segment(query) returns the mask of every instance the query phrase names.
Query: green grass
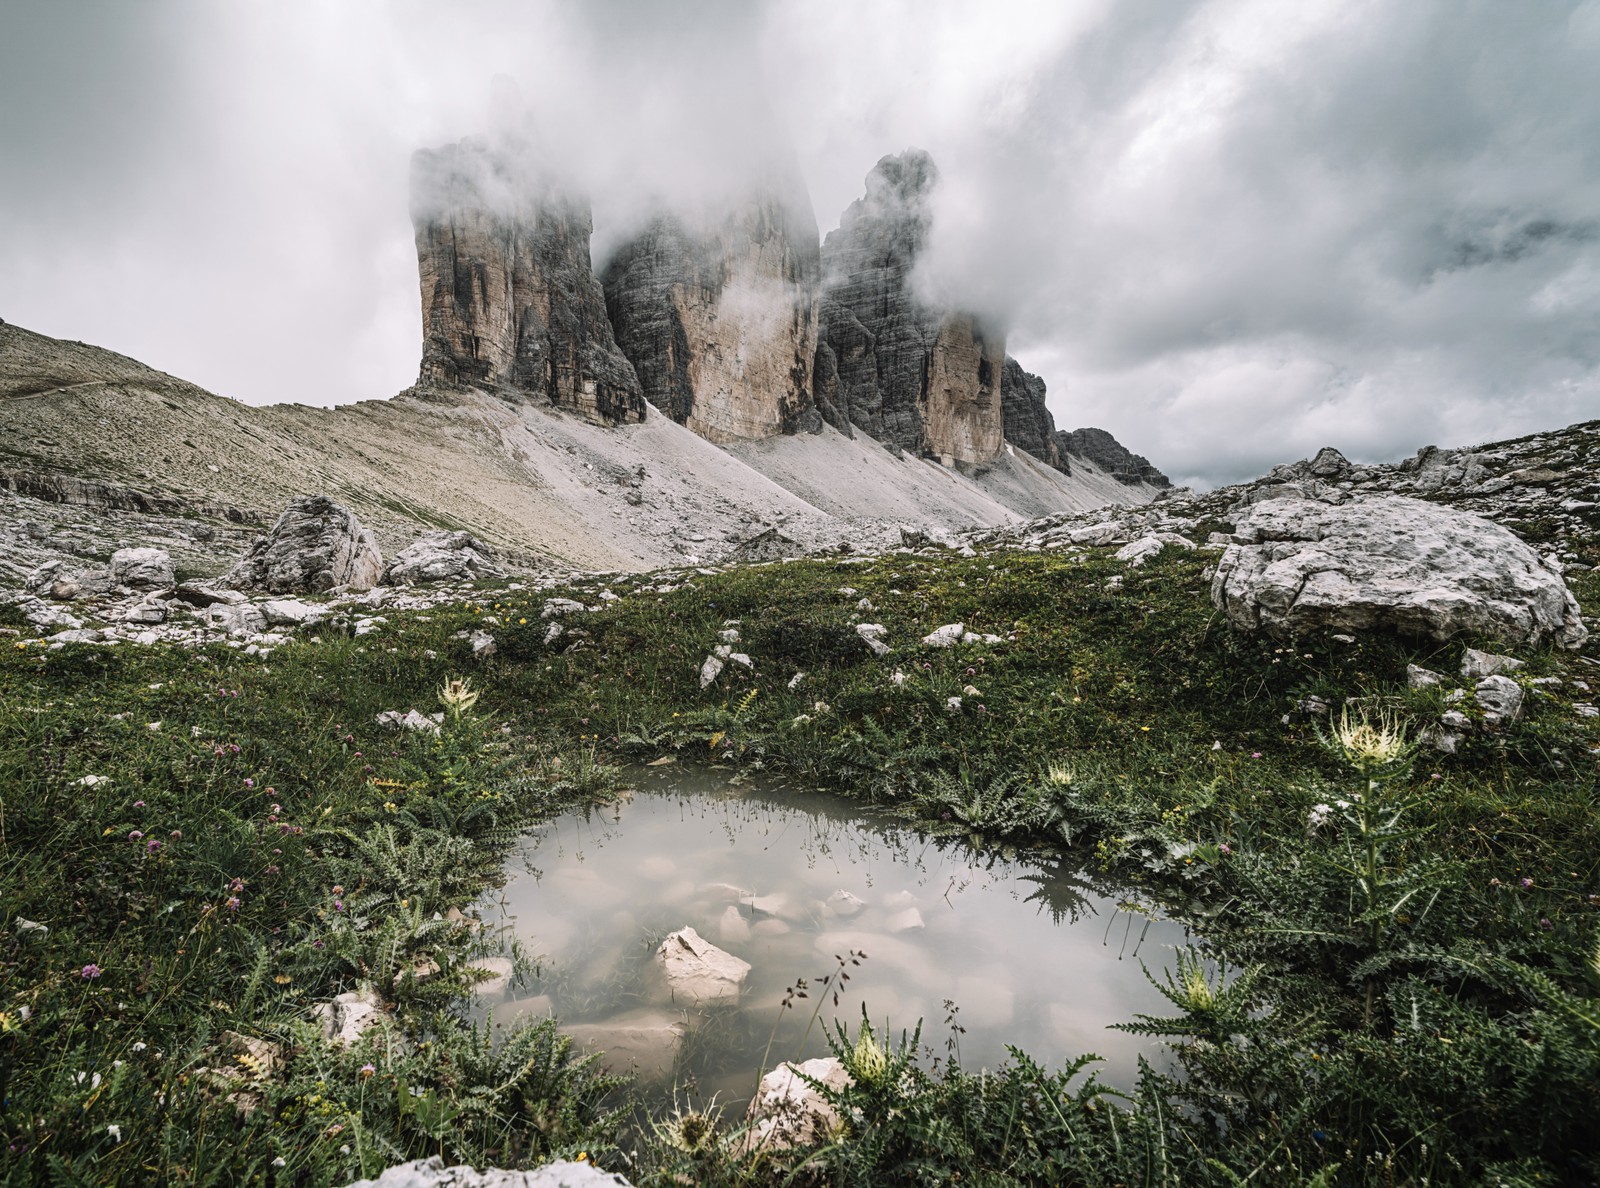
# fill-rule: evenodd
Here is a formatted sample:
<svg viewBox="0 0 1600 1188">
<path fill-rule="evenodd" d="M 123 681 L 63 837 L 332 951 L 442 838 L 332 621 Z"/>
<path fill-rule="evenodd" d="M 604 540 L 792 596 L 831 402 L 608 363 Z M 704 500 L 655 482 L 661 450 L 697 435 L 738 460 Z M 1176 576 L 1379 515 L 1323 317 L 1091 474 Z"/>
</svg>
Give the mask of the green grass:
<svg viewBox="0 0 1600 1188">
<path fill-rule="evenodd" d="M 1600 920 L 1595 724 L 1569 707 L 1594 695 L 1531 681 L 1600 672 L 1566 653 L 1528 653 L 1526 717 L 1386 775 L 1370 803 L 1407 807 L 1398 824 L 1343 811 L 1314 831 L 1307 814 L 1363 788 L 1299 703 L 1367 698 L 1417 728 L 1440 712 L 1442 692 L 1405 689 L 1408 661 L 1453 673 L 1463 648 L 1379 635 L 1282 641 L 1235 635 L 1209 605 L 1198 556 L 1168 553 L 1134 571 L 1102 556 L 1012 553 L 778 564 L 697 577 L 667 595 L 642 591 L 658 577 L 617 578 L 603 611 L 567 617 L 568 633 L 547 647 L 541 595 L 497 590 L 424 614 L 386 612 L 387 626 L 357 639 L 330 621 L 262 660 L 227 650 L 7 646 L 0 662 L 0 1135 L 10 1148 L 4 1182 L 339 1183 L 422 1154 L 512 1166 L 585 1150 L 639 1182 L 782 1183 L 799 1159 L 738 1152 L 734 1118 L 683 1141 L 670 1117 L 636 1133 L 623 1091 L 571 1056 L 548 1025 L 497 1050 L 459 1006 L 489 939 L 443 919 L 493 882 L 506 846 L 532 820 L 608 793 L 613 763 L 673 756 L 795 776 L 891 810 L 950 845 L 1092 853 L 1108 873 L 1195 925 L 1229 980 L 1171 986 L 1172 1018 L 1129 1023 L 1171 1039 L 1182 1078 L 1147 1072 L 1128 1099 L 1107 1095 L 1086 1066 L 1046 1071 L 1024 1058 L 985 1076 L 904 1061 L 893 1079 L 858 1083 L 840 1104 L 851 1125 L 806 1173 L 837 1183 L 1236 1183 L 1587 1183 L 1600 1176 L 1600 1010 L 1590 967 Z M 318 1037 L 309 1006 L 363 983 L 390 1003 L 381 1027 L 346 1052 Z M 379 710 L 436 709 L 439 684 L 469 672 L 482 700 L 435 739 L 377 728 Z M 729 619 L 756 670 L 731 665 L 704 691 L 697 671 Z M 956 620 L 1005 642 L 937 651 L 916 645 L 933 628 Z M 854 635 L 854 620 L 883 623 L 896 652 L 876 660 Z M 474 663 L 457 632 L 482 626 L 498 638 L 498 654 Z M 236 1035 L 276 1044 L 273 1069 L 254 1068 Z M 560 593 L 598 604 L 599 582 Z M 426 955 L 441 971 L 422 981 L 409 972 Z M 1600 591 L 1586 574 L 1575 584 L 1586 607 Z M 1388 828 L 1369 849 L 1360 829 Z"/>
</svg>

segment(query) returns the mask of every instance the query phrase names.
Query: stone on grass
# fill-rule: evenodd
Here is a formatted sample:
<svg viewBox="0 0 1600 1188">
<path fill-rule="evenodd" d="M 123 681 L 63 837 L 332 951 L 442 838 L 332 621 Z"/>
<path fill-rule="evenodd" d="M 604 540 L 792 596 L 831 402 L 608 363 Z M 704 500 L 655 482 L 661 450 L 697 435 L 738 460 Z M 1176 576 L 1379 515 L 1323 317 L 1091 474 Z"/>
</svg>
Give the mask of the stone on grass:
<svg viewBox="0 0 1600 1188">
<path fill-rule="evenodd" d="M 318 606 L 295 599 L 275 599 L 265 601 L 260 604 L 260 609 L 268 624 L 274 626 L 292 625 L 296 626 L 312 622 L 321 617 L 321 610 Z"/>
<path fill-rule="evenodd" d="M 962 641 L 966 631 L 964 623 L 953 623 L 939 627 L 922 639 L 923 646 L 937 648 L 945 648 L 954 646 Z"/>
<path fill-rule="evenodd" d="M 763 1076 L 748 1112 L 750 1127 L 745 1141 L 751 1149 L 782 1150 L 798 1145 L 810 1145 L 826 1142 L 841 1125 L 840 1116 L 814 1081 L 839 1092 L 853 1083 L 841 1060 L 835 1057 L 810 1059 L 801 1063 L 785 1062 Z"/>
<path fill-rule="evenodd" d="M 351 1183 L 347 1188 L 628 1188 L 629 1182 L 619 1175 L 604 1172 L 587 1162 L 557 1161 L 529 1170 L 475 1169 L 467 1165 L 445 1166 L 441 1158 L 436 1156 L 389 1167 L 374 1180 L 362 1180 Z"/>
<path fill-rule="evenodd" d="M 1459 673 L 1463 679 L 1476 681 L 1488 676 L 1503 675 L 1524 667 L 1525 662 L 1509 656 L 1468 648 L 1464 653 Z"/>
<path fill-rule="evenodd" d="M 1407 663 L 1407 684 L 1410 689 L 1419 689 L 1441 685 L 1447 680 L 1442 674 L 1414 663 Z"/>
<path fill-rule="evenodd" d="M 702 938 L 692 927 L 686 927 L 668 935 L 657 950 L 655 964 L 662 993 L 674 1003 L 681 1006 L 733 1005 L 737 1003 L 751 968 L 750 964 L 718 948 Z"/>
<path fill-rule="evenodd" d="M 1338 505 L 1305 498 L 1276 498 L 1253 504 L 1235 526 L 1238 540 L 1222 555 L 1211 586 L 1212 601 L 1240 631 L 1264 630 L 1277 637 L 1315 629 L 1347 631 L 1388 628 L 1441 640 L 1465 633 L 1496 635 L 1516 644 L 1533 645 L 1547 638 L 1564 647 L 1578 648 L 1587 637 L 1577 603 L 1561 576 L 1506 528 L 1466 511 L 1401 496 L 1360 495 Z"/>
<path fill-rule="evenodd" d="M 882 656 L 887 654 L 893 649 L 882 641 L 888 630 L 881 624 L 873 623 L 862 623 L 856 625 L 856 632 L 874 655 Z"/>
<path fill-rule="evenodd" d="M 1115 555 L 1115 559 L 1137 567 L 1154 558 L 1169 544 L 1191 551 L 1195 547 L 1193 542 L 1175 533 L 1159 533 L 1144 536 L 1122 547 Z"/>
<path fill-rule="evenodd" d="M 164 548 L 128 548 L 118 550 L 112 554 L 110 565 L 112 580 L 119 585 L 136 588 L 171 588 L 176 581 L 170 556 Z"/>
<path fill-rule="evenodd" d="M 1474 694 L 1475 699 L 1484 712 L 1485 723 L 1492 726 L 1513 720 L 1520 716 L 1524 695 L 1522 688 L 1512 678 L 1502 675 L 1490 675 L 1477 682 Z"/>
<path fill-rule="evenodd" d="M 378 1024 L 383 1014 L 382 1002 L 375 991 L 368 986 L 358 990 L 340 994 L 329 1002 L 317 1004 L 312 1008 L 321 1023 L 324 1037 L 332 1043 L 353 1044 L 366 1031 Z"/>
<path fill-rule="evenodd" d="M 700 668 L 699 675 L 700 687 L 703 689 L 708 687 L 716 680 L 723 670 L 725 662 L 713 655 L 709 655 Z"/>
</svg>

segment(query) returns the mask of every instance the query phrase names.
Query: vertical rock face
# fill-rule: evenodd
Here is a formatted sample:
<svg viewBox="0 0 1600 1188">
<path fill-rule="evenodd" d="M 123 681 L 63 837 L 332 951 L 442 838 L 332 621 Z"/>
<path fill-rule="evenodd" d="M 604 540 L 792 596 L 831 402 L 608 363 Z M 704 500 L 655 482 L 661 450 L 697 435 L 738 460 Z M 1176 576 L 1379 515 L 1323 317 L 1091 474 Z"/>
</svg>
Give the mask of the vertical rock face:
<svg viewBox="0 0 1600 1188">
<path fill-rule="evenodd" d="M 982 327 L 968 314 L 929 308 L 913 295 L 909 278 L 930 229 L 929 195 L 939 176 L 930 156 L 918 149 L 881 159 L 866 179 L 866 194 L 845 211 L 839 228 L 828 235 L 822 249 L 824 283 L 819 344 L 814 369 L 818 410 L 826 419 L 846 421 L 886 444 L 941 459 L 947 464 L 980 465 L 998 457 L 1002 449 L 1001 377 L 1004 361 L 1004 337 Z"/>
<path fill-rule="evenodd" d="M 634 365 L 646 398 L 668 415 L 711 441 L 722 442 L 821 429 L 812 396 L 817 330 L 816 296 L 821 273 L 815 220 L 801 184 L 759 189 L 721 220 L 705 221 L 666 213 L 656 216 L 641 234 L 624 244 L 603 272 L 606 304 L 620 347 Z"/>
<path fill-rule="evenodd" d="M 1046 385 L 1044 379 L 1025 371 L 1015 359 L 1006 356 L 1002 377 L 1001 394 L 1004 434 L 1007 442 L 1064 473 L 1070 473 L 1070 462 L 1057 441 L 1057 431 L 1046 403 Z"/>
<path fill-rule="evenodd" d="M 645 408 L 636 374 L 615 342 L 590 259 L 591 218 L 587 201 L 557 192 L 510 152 L 490 148 L 485 141 L 470 140 L 413 155 L 411 180 L 412 212 L 418 253 L 424 325 L 424 348 L 419 382 L 428 385 L 515 389 L 605 424 L 642 420 Z"/>
<path fill-rule="evenodd" d="M 1109 432 L 1096 428 L 1081 428 L 1073 431 L 1057 431 L 1056 439 L 1063 453 L 1084 458 L 1112 474 L 1114 478 L 1128 485 L 1146 483 L 1159 487 L 1170 487 L 1170 480 L 1142 456 L 1133 454 L 1119 443 Z"/>
</svg>

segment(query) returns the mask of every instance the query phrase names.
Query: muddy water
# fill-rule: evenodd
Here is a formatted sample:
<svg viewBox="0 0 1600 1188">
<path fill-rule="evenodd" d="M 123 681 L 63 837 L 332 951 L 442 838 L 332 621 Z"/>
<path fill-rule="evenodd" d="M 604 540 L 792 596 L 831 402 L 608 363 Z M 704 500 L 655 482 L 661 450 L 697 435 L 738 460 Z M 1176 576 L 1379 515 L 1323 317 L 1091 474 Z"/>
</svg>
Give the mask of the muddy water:
<svg viewBox="0 0 1600 1188">
<path fill-rule="evenodd" d="M 999 1065 L 1009 1043 L 1050 1064 L 1090 1050 L 1105 1058 L 1101 1077 L 1116 1084 L 1131 1084 L 1140 1053 L 1161 1064 L 1159 1044 L 1106 1028 L 1139 1012 L 1166 1014 L 1170 1007 L 1146 981 L 1141 963 L 1159 976 L 1186 937 L 1180 925 L 1144 914 L 1071 868 L 976 854 L 954 843 L 939 844 L 873 817 L 847 802 L 812 792 L 734 787 L 715 772 L 643 777 L 631 798 L 603 810 L 557 819 L 528 837 L 510 863 L 508 883 L 484 913 L 535 958 L 535 973 L 480 1000 L 498 1023 L 555 1013 L 583 1047 L 604 1049 L 609 1063 L 663 1089 L 675 1081 L 735 1102 L 749 1097 L 761 1064 L 827 1054 L 821 1031 L 836 1017 L 855 1028 L 864 1006 L 876 1026 L 910 1030 L 921 1020 L 926 1060 L 957 1055 L 968 1070 Z M 672 993 L 656 951 L 665 935 L 685 927 L 751 966 L 735 1006 L 694 1007 Z M 789 995 L 805 978 L 806 998 Z"/>
</svg>

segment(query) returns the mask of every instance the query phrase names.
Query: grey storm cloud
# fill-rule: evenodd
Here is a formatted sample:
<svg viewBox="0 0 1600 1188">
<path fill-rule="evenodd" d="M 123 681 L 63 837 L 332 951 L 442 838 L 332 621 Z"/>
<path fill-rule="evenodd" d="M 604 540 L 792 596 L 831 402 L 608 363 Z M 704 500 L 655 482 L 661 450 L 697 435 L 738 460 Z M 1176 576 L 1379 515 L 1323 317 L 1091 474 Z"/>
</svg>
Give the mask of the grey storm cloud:
<svg viewBox="0 0 1600 1188">
<path fill-rule="evenodd" d="M 415 378 L 420 324 L 407 190 L 411 151 L 474 134 L 517 136 L 546 170 L 593 198 L 597 261 L 656 205 L 713 204 L 760 172 L 799 168 L 825 234 L 881 155 L 915 145 L 931 152 L 941 172 L 920 286 L 1006 327 L 1012 353 L 1048 381 L 1058 424 L 1103 426 L 1183 482 L 1228 482 L 1331 443 L 1356 458 L 1392 458 L 1428 443 L 1462 444 L 1600 416 L 1600 2 L 1102 0 L 974 5 L 967 0 L 665 4 L 567 0 L 351 3 L 0 2 L 0 315 L 36 330 L 108 346 L 242 400 L 325 404 L 389 396 Z"/>
</svg>

